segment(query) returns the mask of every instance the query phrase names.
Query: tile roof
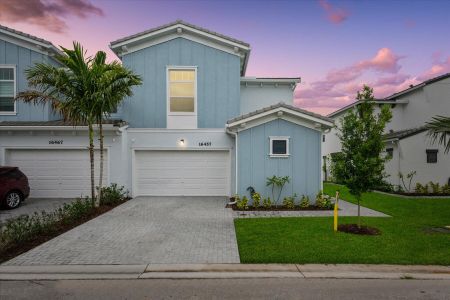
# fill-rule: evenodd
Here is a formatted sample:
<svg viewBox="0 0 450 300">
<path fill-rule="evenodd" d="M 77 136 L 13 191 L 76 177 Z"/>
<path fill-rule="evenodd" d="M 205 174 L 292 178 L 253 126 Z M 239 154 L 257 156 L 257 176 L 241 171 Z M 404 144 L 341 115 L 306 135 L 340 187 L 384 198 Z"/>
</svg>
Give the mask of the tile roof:
<svg viewBox="0 0 450 300">
<path fill-rule="evenodd" d="M 153 28 L 149 29 L 145 31 L 121 38 L 110 43 L 112 46 L 119 43 L 138 37 L 169 27 L 174 25 L 178 25 L 178 24 L 193 28 L 204 32 L 210 34 L 214 35 L 218 37 L 223 38 L 228 40 L 242 45 L 247 47 L 251 46 L 249 44 L 243 41 L 224 35 L 192 24 L 186 22 L 182 20 L 176 20 L 176 21 L 160 26 Z"/>
<path fill-rule="evenodd" d="M 284 108 L 292 110 L 301 113 L 329 122 L 334 123 L 334 120 L 330 118 L 296 107 L 283 103 L 285 102 L 281 102 L 274 105 L 269 106 L 252 112 L 236 117 L 227 121 L 227 124 L 229 124 L 248 118 L 265 112 L 279 108 Z"/>
<path fill-rule="evenodd" d="M 420 127 L 414 128 L 401 130 L 397 131 L 393 131 L 383 135 L 383 139 L 386 140 L 397 139 L 401 139 L 409 137 L 425 131 L 427 130 L 425 125 Z"/>
<path fill-rule="evenodd" d="M 48 45 L 50 46 L 54 46 L 51 42 L 41 38 L 28 34 L 24 32 L 20 31 L 4 26 L 0 24 L 0 29 L 2 29 L 9 32 L 37 41 Z"/>
</svg>

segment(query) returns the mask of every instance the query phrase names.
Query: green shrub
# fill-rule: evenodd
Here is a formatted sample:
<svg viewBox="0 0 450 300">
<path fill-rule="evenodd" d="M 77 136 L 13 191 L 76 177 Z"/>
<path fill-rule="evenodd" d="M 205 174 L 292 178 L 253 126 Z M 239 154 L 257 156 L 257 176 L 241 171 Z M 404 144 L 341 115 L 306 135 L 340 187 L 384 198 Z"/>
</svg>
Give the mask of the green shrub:
<svg viewBox="0 0 450 300">
<path fill-rule="evenodd" d="M 295 207 L 295 197 L 291 197 L 293 196 L 289 197 L 285 197 L 283 200 L 283 206 L 288 209 L 294 209 Z"/>
<path fill-rule="evenodd" d="M 440 189 L 440 185 L 437 181 L 437 183 L 434 183 L 430 181 L 429 183 L 432 193 L 436 194 L 440 193 L 441 187 Z"/>
<path fill-rule="evenodd" d="M 328 195 L 324 195 L 322 191 L 321 191 L 317 194 L 316 199 L 316 205 L 318 208 L 325 209 L 331 209 L 333 206 L 331 202 L 330 198 Z"/>
<path fill-rule="evenodd" d="M 247 210 L 248 208 L 248 198 L 245 196 L 243 196 L 242 199 L 237 200 L 237 201 L 236 205 L 238 209 L 243 210 Z"/>
<path fill-rule="evenodd" d="M 90 198 L 79 198 L 72 202 L 67 204 L 66 204 L 51 212 L 42 211 L 41 213 L 35 213 L 32 215 L 23 215 L 16 218 L 10 219 L 2 226 L 0 228 L 0 248 L 15 244 L 19 244 L 30 240 L 38 235 L 44 234 L 48 235 L 57 230 L 57 223 L 69 224 L 89 216 L 95 209 Z"/>
<path fill-rule="evenodd" d="M 114 205 L 118 204 L 122 202 L 126 199 L 128 195 L 128 191 L 125 190 L 124 186 L 119 187 L 116 183 L 112 183 L 109 187 L 102 187 L 101 192 L 101 199 L 100 204 L 103 205 Z"/>
<path fill-rule="evenodd" d="M 272 206 L 272 202 L 270 197 L 266 198 L 264 198 L 263 201 L 263 207 L 267 209 L 270 209 Z"/>
<path fill-rule="evenodd" d="M 260 205 L 261 199 L 261 195 L 258 193 L 256 192 L 252 194 L 253 207 L 256 208 L 258 208 Z"/>
<path fill-rule="evenodd" d="M 450 185 L 448 184 L 446 184 L 442 186 L 441 191 L 443 194 L 450 194 Z"/>
<path fill-rule="evenodd" d="M 308 196 L 303 195 L 300 202 L 300 207 L 304 209 L 309 207 L 310 205 L 310 200 Z"/>
</svg>

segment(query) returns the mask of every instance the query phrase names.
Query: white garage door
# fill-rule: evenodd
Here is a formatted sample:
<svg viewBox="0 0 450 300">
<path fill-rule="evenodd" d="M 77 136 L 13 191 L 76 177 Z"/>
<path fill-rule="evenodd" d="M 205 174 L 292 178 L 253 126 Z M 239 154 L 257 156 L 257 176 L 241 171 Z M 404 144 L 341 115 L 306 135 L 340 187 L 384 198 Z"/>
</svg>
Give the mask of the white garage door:
<svg viewBox="0 0 450 300">
<path fill-rule="evenodd" d="M 135 152 L 134 181 L 135 195 L 156 195 L 179 196 L 224 196 L 229 194 L 230 186 L 229 173 L 230 163 L 228 151 L 155 151 L 137 150 Z"/>
<path fill-rule="evenodd" d="M 48 150 L 34 149 L 13 149 L 7 150 L 6 161 L 6 165 L 17 166 L 28 176 L 31 189 L 30 197 L 37 198 L 43 198 L 47 197 L 54 198 L 71 198 L 83 196 L 90 196 L 90 169 L 89 154 L 87 150 L 75 149 Z M 99 171 L 99 153 L 96 153 L 95 161 L 95 167 L 96 185 L 98 185 Z M 106 149 L 104 155 L 105 160 L 104 165 L 104 184 L 107 184 L 108 165 Z"/>
</svg>

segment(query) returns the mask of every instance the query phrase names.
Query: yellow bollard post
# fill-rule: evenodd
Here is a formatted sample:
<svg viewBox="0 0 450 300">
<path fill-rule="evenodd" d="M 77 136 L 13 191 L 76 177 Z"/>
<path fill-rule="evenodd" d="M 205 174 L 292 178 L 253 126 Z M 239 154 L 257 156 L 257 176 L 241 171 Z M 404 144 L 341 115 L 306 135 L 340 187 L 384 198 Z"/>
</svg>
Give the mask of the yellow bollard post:
<svg viewBox="0 0 450 300">
<path fill-rule="evenodd" d="M 338 203 L 339 195 L 339 191 L 336 191 L 335 205 L 334 208 L 334 231 L 337 232 L 338 228 Z"/>
</svg>

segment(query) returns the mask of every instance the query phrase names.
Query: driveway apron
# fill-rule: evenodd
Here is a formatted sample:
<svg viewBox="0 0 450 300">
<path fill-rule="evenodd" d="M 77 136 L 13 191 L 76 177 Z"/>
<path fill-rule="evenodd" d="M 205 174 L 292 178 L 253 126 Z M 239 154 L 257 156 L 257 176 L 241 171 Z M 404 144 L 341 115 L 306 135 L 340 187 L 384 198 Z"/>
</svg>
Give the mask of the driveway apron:
<svg viewBox="0 0 450 300">
<path fill-rule="evenodd" d="M 172 264 L 217 263 L 240 263 L 231 209 L 225 208 L 226 197 L 138 197 L 112 210 L 33 249 L 5 263 L 5 265 L 41 265 L 64 264 L 138 264 L 159 263 Z"/>
</svg>

